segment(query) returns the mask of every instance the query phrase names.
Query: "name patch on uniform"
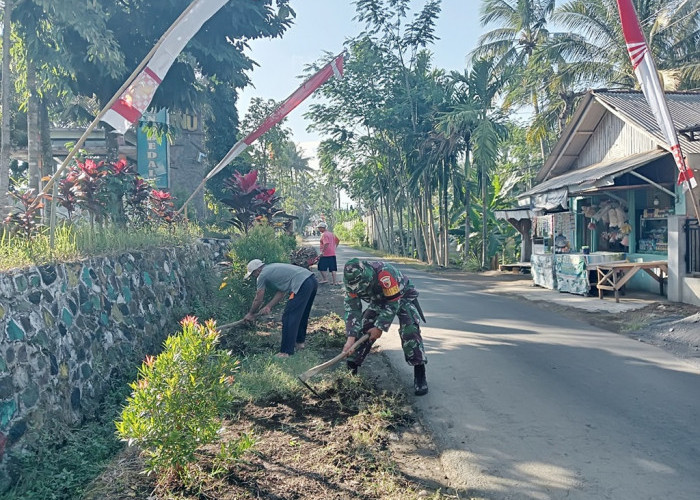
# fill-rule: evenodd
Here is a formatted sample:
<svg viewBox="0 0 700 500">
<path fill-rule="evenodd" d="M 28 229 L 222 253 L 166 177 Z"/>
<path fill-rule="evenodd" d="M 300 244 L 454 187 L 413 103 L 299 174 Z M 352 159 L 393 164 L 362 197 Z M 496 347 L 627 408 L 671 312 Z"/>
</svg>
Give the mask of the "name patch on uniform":
<svg viewBox="0 0 700 500">
<path fill-rule="evenodd" d="M 392 297 L 396 296 L 399 292 L 399 285 L 394 276 L 392 276 L 389 272 L 385 271 L 381 271 L 378 275 L 378 279 L 380 284 L 382 288 L 383 295 L 386 297 Z"/>
</svg>

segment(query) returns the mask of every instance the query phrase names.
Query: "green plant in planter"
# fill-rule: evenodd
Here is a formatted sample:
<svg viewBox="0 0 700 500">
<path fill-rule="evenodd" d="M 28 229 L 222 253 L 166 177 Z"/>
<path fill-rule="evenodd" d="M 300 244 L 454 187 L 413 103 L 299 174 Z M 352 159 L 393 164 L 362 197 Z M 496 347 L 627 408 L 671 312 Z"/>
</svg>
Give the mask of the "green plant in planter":
<svg viewBox="0 0 700 500">
<path fill-rule="evenodd" d="M 138 445 L 146 457 L 147 473 L 157 473 L 161 480 L 175 476 L 184 482 L 187 478 L 187 464 L 196 461 L 195 451 L 200 447 L 216 440 L 221 426 L 220 418 L 231 406 L 233 399 L 232 385 L 239 363 L 231 358 L 229 353 L 216 348 L 219 336 L 212 319 L 201 326 L 195 317 L 189 316 L 181 320 L 182 331 L 166 340 L 163 352 L 156 357 L 148 356 L 141 366 L 137 380 L 130 385 L 133 391 L 116 425 L 118 436 L 132 445 Z"/>
</svg>

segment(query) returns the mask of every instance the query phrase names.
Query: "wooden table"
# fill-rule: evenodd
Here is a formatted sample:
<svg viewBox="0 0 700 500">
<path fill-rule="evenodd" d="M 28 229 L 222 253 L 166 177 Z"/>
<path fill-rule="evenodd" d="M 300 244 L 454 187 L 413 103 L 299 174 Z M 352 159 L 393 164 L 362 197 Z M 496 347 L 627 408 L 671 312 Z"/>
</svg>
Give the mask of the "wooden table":
<svg viewBox="0 0 700 500">
<path fill-rule="evenodd" d="M 660 287 L 660 294 L 663 295 L 664 285 L 668 277 L 668 261 L 650 261 L 648 262 L 630 262 L 602 263 L 597 265 L 597 271 L 598 281 L 597 286 L 600 299 L 603 299 L 603 290 L 610 290 L 614 291 L 616 302 L 619 302 L 619 290 L 640 270 L 644 271 L 658 282 Z"/>
</svg>

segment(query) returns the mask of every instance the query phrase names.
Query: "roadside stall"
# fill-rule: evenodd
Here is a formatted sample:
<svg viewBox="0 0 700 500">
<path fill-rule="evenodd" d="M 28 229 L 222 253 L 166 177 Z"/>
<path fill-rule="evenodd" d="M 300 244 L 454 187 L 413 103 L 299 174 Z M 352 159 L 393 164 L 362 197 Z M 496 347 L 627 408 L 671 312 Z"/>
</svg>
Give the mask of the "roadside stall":
<svg viewBox="0 0 700 500">
<path fill-rule="evenodd" d="M 606 291 L 613 292 L 618 300 L 625 288 L 655 293 L 668 291 L 669 297 L 698 299 L 698 279 L 694 275 L 692 256 L 700 245 L 691 238 L 688 228 L 694 224 L 690 202 L 695 202 L 678 183 L 678 170 L 671 150 L 641 92 L 592 90 L 584 95 L 528 190 L 518 195 L 518 208 L 533 212 L 531 237 L 533 243 L 532 268 L 533 282 L 537 285 L 570 293 L 589 294 L 597 288 L 601 299 Z M 696 173 L 700 171 L 700 93 L 666 93 L 666 97 L 688 164 Z M 673 283 L 666 289 L 667 278 Z"/>
<path fill-rule="evenodd" d="M 576 214 L 571 212 L 561 212 L 533 218 L 533 236 L 532 276 L 534 284 L 550 289 L 582 295 L 588 295 L 596 283 L 596 269 L 599 264 L 623 261 L 625 257 L 624 252 L 604 251 L 590 253 L 590 246 L 580 244 L 579 251 L 574 251 L 576 238 Z"/>
</svg>

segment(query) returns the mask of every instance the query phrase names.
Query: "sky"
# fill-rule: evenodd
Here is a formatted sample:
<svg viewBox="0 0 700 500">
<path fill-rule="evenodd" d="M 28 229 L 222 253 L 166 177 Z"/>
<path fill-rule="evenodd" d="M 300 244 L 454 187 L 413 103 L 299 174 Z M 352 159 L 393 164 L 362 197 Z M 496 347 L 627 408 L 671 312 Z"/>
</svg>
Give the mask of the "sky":
<svg viewBox="0 0 700 500">
<path fill-rule="evenodd" d="M 278 102 L 283 101 L 300 86 L 303 80 L 299 78 L 305 66 L 318 60 L 327 52 L 338 53 L 342 51 L 344 41 L 359 34 L 364 26 L 353 20 L 355 13 L 354 3 L 350 0 L 290 0 L 291 7 L 296 13 L 295 23 L 285 33 L 282 38 L 270 40 L 257 40 L 252 42 L 248 55 L 260 65 L 249 74 L 254 87 L 249 86 L 239 95 L 238 112 L 242 119 L 252 98 L 273 99 Z M 467 56 L 476 45 L 479 35 L 484 31 L 479 24 L 479 7 L 482 0 L 443 0 L 441 13 L 436 24 L 436 35 L 441 39 L 428 48 L 434 53 L 433 66 L 450 71 L 463 71 L 466 67 Z M 313 94 L 289 114 L 285 126 L 292 130 L 292 140 L 300 145 L 311 158 L 321 138 L 317 133 L 305 131 L 310 122 L 303 118 L 314 98 Z M 418 9 L 424 5 L 423 0 L 413 0 L 412 5 Z"/>
</svg>

